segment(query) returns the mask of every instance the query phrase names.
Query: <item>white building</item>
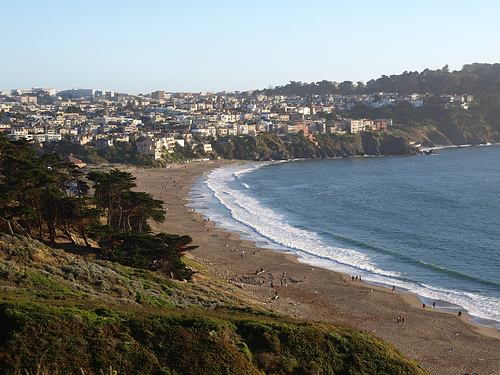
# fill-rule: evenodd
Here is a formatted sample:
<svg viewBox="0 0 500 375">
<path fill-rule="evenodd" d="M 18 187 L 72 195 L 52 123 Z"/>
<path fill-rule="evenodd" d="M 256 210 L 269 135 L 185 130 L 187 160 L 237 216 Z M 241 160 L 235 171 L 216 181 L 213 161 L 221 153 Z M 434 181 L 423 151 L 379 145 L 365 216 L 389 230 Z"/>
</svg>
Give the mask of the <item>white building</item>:
<svg viewBox="0 0 500 375">
<path fill-rule="evenodd" d="M 352 134 L 357 133 L 363 132 L 365 129 L 364 123 L 363 120 L 354 120 L 350 119 L 345 121 L 345 125 L 347 129 L 348 132 Z"/>
<path fill-rule="evenodd" d="M 114 97 L 114 91 L 109 91 L 94 89 L 85 89 L 73 88 L 73 89 L 61 91 L 59 93 L 60 96 L 66 97 L 70 97 L 74 99 L 84 98 L 85 99 L 89 99 L 95 97 L 103 97 L 107 96 Z"/>
</svg>

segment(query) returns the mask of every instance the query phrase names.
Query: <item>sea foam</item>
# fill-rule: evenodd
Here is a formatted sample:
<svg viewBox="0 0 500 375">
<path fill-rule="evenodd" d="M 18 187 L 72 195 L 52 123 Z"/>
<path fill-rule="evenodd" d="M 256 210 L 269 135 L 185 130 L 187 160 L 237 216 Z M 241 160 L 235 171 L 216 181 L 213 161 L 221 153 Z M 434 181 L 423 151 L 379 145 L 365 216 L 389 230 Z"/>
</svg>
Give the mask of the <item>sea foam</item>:
<svg viewBox="0 0 500 375">
<path fill-rule="evenodd" d="M 263 205 L 251 192 L 250 186 L 241 180 L 245 175 L 270 164 L 269 162 L 239 164 L 216 169 L 203 178 L 192 191 L 195 200 L 194 207 L 224 229 L 238 233 L 243 238 L 254 242 L 261 246 L 280 251 L 292 253 L 298 257 L 299 261 L 351 275 L 361 275 L 365 281 L 388 286 L 394 285 L 422 297 L 437 301 L 445 301 L 467 311 L 475 317 L 494 320 L 500 323 L 500 299 L 469 292 L 436 287 L 432 285 L 411 281 L 395 270 L 384 270 L 368 255 L 350 248 L 332 246 L 324 242 L 324 237 L 316 232 L 295 227 L 288 222 L 285 216 Z"/>
</svg>

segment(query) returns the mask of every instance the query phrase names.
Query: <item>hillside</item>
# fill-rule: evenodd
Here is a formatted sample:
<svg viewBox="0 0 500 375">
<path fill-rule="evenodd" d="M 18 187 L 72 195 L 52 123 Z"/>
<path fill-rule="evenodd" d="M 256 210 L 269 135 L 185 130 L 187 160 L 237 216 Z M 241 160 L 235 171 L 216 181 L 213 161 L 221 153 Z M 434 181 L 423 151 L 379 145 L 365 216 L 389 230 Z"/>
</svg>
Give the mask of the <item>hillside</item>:
<svg viewBox="0 0 500 375">
<path fill-rule="evenodd" d="M 453 145 L 500 142 L 500 64 L 487 64 L 475 63 L 464 65 L 460 71 L 449 71 L 447 66 L 437 70 L 426 69 L 421 72 L 405 72 L 370 80 L 366 84 L 362 82 L 355 83 L 348 81 L 340 83 L 326 81 L 306 83 L 292 81 L 286 85 L 260 91 L 268 95 L 285 95 L 298 96 L 310 101 L 315 95 L 376 95 L 383 93 L 396 93 L 403 95 L 417 93 L 425 97 L 423 107 L 413 108 L 408 105 L 391 106 L 373 109 L 358 103 L 352 110 L 348 110 L 341 115 L 353 118 L 392 118 L 395 125 L 389 130 L 394 134 L 430 147 L 437 145 Z M 472 104 L 467 110 L 447 102 L 446 95 L 472 95 L 474 99 Z"/>
<path fill-rule="evenodd" d="M 158 273 L 126 267 L 106 261 L 96 260 L 94 254 L 75 247 L 69 252 L 49 247 L 35 240 L 4 235 L 0 239 L 0 373 L 5 374 L 95 374 L 111 369 L 120 374 L 306 374 L 424 374 L 423 370 L 392 347 L 365 333 L 324 323 L 308 323 L 275 314 L 234 297 L 234 286 L 221 281 L 195 262 L 186 261 L 195 272 L 192 282 L 174 281 Z"/>
<path fill-rule="evenodd" d="M 278 135 L 270 133 L 260 134 L 255 137 L 238 137 L 229 140 L 225 143 L 217 142 L 212 142 L 212 148 L 221 156 L 226 159 L 261 160 L 283 160 L 299 158 L 318 158 L 364 156 L 403 155 L 416 155 L 419 151 L 402 137 L 397 137 L 390 134 L 366 132 L 362 134 L 341 135 L 331 134 L 315 135 L 317 145 L 301 134 L 290 134 L 280 138 Z"/>
</svg>

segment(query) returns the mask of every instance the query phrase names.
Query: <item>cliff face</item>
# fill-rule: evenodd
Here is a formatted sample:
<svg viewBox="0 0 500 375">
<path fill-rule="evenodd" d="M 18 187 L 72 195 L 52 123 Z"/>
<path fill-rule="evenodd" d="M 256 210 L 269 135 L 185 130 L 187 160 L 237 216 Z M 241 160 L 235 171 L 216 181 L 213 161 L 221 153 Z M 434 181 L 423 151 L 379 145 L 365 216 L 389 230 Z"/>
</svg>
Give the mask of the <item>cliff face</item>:
<svg viewBox="0 0 500 375">
<path fill-rule="evenodd" d="M 477 144 L 496 143 L 500 142 L 500 132 L 494 127 L 487 124 L 480 117 L 462 113 L 461 117 L 453 118 L 450 116 L 439 121 L 435 120 L 428 120 L 425 124 L 401 125 L 397 125 L 397 134 L 401 135 L 407 139 L 421 144 L 426 147 Z"/>
<path fill-rule="evenodd" d="M 366 155 L 414 155 L 419 153 L 417 149 L 409 144 L 407 141 L 402 138 L 393 136 L 389 134 L 383 136 L 379 138 L 375 138 L 372 133 L 365 133 L 362 137 L 364 151 Z"/>
<path fill-rule="evenodd" d="M 496 143 L 500 141 L 500 137 L 484 129 L 479 129 L 483 131 L 469 129 L 457 126 L 451 126 L 450 128 L 442 130 L 441 131 L 433 129 L 423 133 L 420 137 L 414 137 L 414 140 L 421 143 L 425 147 L 458 145 L 475 144 L 485 144 L 489 142 Z"/>
<path fill-rule="evenodd" d="M 370 155 L 374 156 L 397 155 L 414 155 L 419 153 L 418 149 L 410 145 L 405 139 L 387 134 L 365 133 L 361 134 L 343 135 L 330 134 L 317 136 L 317 145 L 301 135 L 287 135 L 280 138 L 274 134 L 263 134 L 256 137 L 250 137 L 245 139 L 235 138 L 222 145 L 216 141 L 211 145 L 221 157 L 228 158 L 236 158 L 248 160 L 283 160 L 295 158 L 323 158 L 346 157 Z"/>
</svg>

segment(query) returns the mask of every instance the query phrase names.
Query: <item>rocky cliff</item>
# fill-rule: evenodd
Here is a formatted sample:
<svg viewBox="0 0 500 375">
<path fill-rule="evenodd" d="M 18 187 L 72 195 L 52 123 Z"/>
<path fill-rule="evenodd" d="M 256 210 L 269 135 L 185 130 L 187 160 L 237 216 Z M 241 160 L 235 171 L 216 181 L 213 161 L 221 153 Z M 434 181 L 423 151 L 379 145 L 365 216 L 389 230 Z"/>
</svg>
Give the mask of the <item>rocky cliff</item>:
<svg viewBox="0 0 500 375">
<path fill-rule="evenodd" d="M 363 156 L 368 155 L 373 156 L 396 155 L 414 155 L 420 152 L 403 138 L 387 134 L 365 132 L 361 134 L 344 135 L 328 134 L 319 135 L 315 137 L 316 143 L 312 142 L 302 135 L 290 135 L 262 134 L 255 137 L 239 137 L 211 143 L 213 148 L 221 157 L 249 160 L 283 160 L 297 158 L 323 158 L 342 157 Z"/>
</svg>

